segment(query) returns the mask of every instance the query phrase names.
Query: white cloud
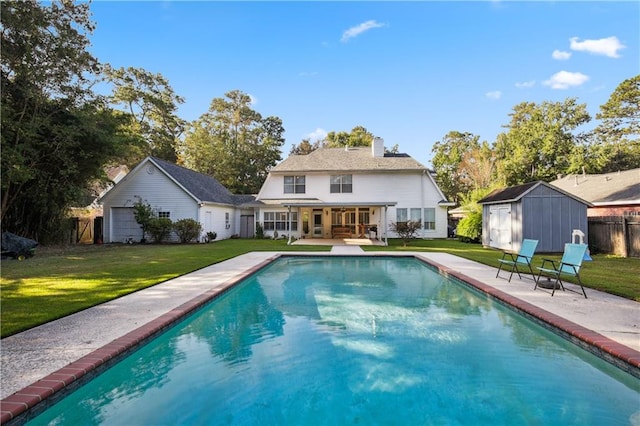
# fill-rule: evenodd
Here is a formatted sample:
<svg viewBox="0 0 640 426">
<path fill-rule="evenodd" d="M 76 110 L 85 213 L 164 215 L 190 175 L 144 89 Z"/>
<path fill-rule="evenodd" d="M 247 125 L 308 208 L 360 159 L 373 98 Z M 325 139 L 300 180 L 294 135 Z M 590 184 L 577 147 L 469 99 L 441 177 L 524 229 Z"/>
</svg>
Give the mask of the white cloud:
<svg viewBox="0 0 640 426">
<path fill-rule="evenodd" d="M 310 133 L 306 135 L 305 135 L 304 139 L 309 139 L 311 143 L 312 143 L 319 140 L 324 140 L 326 137 L 328 133 L 327 131 L 321 128 L 317 128 L 317 129 Z"/>
<path fill-rule="evenodd" d="M 498 91 L 490 91 L 492 92 L 488 92 L 484 95 L 489 99 L 494 100 L 500 99 L 502 95 L 502 92 Z"/>
<path fill-rule="evenodd" d="M 602 55 L 614 58 L 620 57 L 617 51 L 626 47 L 615 36 L 594 40 L 589 40 L 579 41 L 579 37 L 572 37 L 570 40 L 570 49 L 577 51 L 583 51 L 597 55 Z"/>
<path fill-rule="evenodd" d="M 590 77 L 579 72 L 560 71 L 552 76 L 550 79 L 543 82 L 544 85 L 549 86 L 553 89 L 567 89 L 571 87 L 583 85 Z"/>
<path fill-rule="evenodd" d="M 518 88 L 530 88 L 535 86 L 535 80 L 530 80 L 532 81 L 520 82 L 516 82 L 515 85 Z"/>
<path fill-rule="evenodd" d="M 377 28 L 383 27 L 386 25 L 378 22 L 374 20 L 369 20 L 358 25 L 350 28 L 344 32 L 341 38 L 341 42 L 346 42 L 350 39 L 356 37 L 365 32 L 372 29 Z"/>
<path fill-rule="evenodd" d="M 562 51 L 555 49 L 552 54 L 552 58 L 558 60 L 568 60 L 571 56 L 572 55 L 570 52 Z"/>
</svg>

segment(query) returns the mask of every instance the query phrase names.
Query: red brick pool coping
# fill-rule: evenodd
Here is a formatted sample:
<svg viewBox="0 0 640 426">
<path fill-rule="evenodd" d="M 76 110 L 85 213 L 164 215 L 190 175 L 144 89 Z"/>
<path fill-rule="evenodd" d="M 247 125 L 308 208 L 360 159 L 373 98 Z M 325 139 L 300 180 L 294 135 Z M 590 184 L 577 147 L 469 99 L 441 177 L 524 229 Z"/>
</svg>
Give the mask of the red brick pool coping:
<svg viewBox="0 0 640 426">
<path fill-rule="evenodd" d="M 52 399 L 65 388 L 72 389 L 84 382 L 79 380 L 92 373 L 96 373 L 116 362 L 120 357 L 125 355 L 182 319 L 189 314 L 223 293 L 250 275 L 265 267 L 279 257 L 293 255 L 287 254 L 278 254 L 248 269 L 238 276 L 198 296 L 125 335 L 92 352 L 0 401 L 0 424 L 16 421 L 38 405 Z M 640 377 L 640 352 L 623 345 L 584 327 L 521 300 L 443 265 L 414 256 L 409 256 L 435 267 L 444 276 L 456 278 L 495 299 L 508 305 L 533 320 L 546 326 L 576 344 L 610 362 L 636 377 Z"/>
</svg>

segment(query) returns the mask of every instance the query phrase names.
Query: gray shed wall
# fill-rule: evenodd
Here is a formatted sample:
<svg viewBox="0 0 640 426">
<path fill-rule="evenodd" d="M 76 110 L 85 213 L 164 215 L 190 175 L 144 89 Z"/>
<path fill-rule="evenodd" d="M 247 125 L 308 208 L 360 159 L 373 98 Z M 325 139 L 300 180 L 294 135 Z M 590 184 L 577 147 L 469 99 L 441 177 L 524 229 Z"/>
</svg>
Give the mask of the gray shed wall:
<svg viewBox="0 0 640 426">
<path fill-rule="evenodd" d="M 585 233 L 585 244 L 588 232 L 587 209 L 586 205 L 560 192 L 541 184 L 516 202 L 502 204 L 511 206 L 511 250 L 519 251 L 523 239 L 534 239 L 539 241 L 536 252 L 555 252 L 560 253 L 564 251 L 564 244 L 571 242 L 573 229 L 578 229 Z M 483 204 L 483 227 L 482 244 L 490 247 L 490 208 L 496 204 Z"/>
<path fill-rule="evenodd" d="M 521 199 L 523 238 L 537 239 L 539 243 L 537 248 L 538 252 L 564 252 L 564 244 L 571 242 L 573 229 L 578 229 L 588 235 L 587 209 L 586 205 L 546 186 L 539 186 Z"/>
</svg>

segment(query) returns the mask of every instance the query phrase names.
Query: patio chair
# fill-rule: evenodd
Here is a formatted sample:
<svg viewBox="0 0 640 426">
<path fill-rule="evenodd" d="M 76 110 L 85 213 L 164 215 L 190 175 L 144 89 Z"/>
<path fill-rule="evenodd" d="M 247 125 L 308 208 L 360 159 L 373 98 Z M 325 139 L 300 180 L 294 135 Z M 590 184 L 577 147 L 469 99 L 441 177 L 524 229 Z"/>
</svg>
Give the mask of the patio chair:
<svg viewBox="0 0 640 426">
<path fill-rule="evenodd" d="M 581 281 L 579 273 L 581 268 L 581 265 L 586 255 L 588 246 L 585 244 L 579 244 L 567 243 L 565 247 L 563 255 L 558 267 L 552 259 L 543 259 L 542 265 L 537 268 L 539 271 L 534 290 L 540 285 L 540 279 L 543 273 L 544 275 L 556 279 L 553 285 L 551 295 L 553 296 L 558 285 L 564 292 L 565 290 L 561 277 L 563 274 L 569 276 L 576 277 L 585 299 L 587 296 Z M 565 289 L 579 294 L 581 293 L 571 289 Z M 551 268 L 544 266 L 551 263 Z"/>
<path fill-rule="evenodd" d="M 531 267 L 531 262 L 539 240 L 524 239 L 521 246 L 519 253 L 516 254 L 508 252 L 503 252 L 502 258 L 497 260 L 501 262 L 495 278 L 497 278 L 503 266 L 509 266 L 511 269 L 508 281 L 509 283 L 515 270 L 521 280 L 520 270 L 518 269 L 518 265 L 528 268 L 531 275 L 535 280 L 535 275 Z"/>
</svg>

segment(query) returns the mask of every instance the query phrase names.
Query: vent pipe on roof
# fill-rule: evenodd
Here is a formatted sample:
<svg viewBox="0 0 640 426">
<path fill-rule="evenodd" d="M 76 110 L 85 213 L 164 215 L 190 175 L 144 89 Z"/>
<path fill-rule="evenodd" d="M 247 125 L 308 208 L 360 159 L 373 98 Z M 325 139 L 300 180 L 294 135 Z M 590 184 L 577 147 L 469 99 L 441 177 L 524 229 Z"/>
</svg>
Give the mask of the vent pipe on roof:
<svg viewBox="0 0 640 426">
<path fill-rule="evenodd" d="M 378 137 L 374 137 L 372 144 L 372 153 L 373 157 L 384 157 L 384 141 L 382 138 Z"/>
</svg>

